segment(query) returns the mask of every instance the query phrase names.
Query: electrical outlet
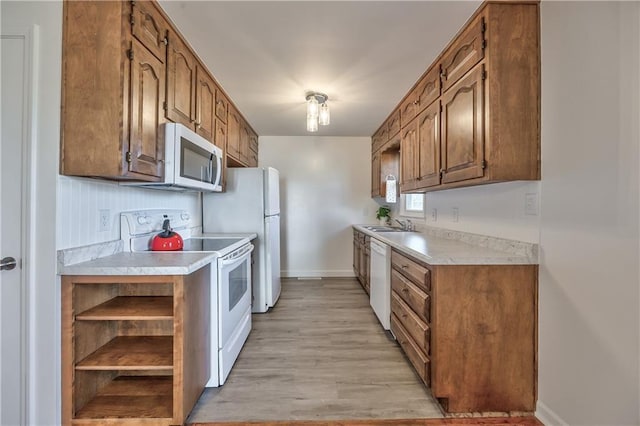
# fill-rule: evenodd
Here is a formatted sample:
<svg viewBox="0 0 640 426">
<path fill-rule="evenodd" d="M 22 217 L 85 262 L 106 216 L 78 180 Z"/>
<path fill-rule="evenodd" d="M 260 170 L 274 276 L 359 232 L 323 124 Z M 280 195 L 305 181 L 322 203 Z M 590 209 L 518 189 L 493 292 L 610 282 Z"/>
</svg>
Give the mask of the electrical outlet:
<svg viewBox="0 0 640 426">
<path fill-rule="evenodd" d="M 102 232 L 109 231 L 111 222 L 110 218 L 110 210 L 108 209 L 100 209 L 99 212 L 99 232 Z"/>
<path fill-rule="evenodd" d="M 538 216 L 538 193 L 526 193 L 525 196 L 525 215 L 534 216 Z"/>
<path fill-rule="evenodd" d="M 459 210 L 457 207 L 453 207 L 452 210 L 452 222 L 459 222 Z"/>
<path fill-rule="evenodd" d="M 437 210 L 436 208 L 432 208 L 431 211 L 431 221 L 433 222 L 437 222 Z"/>
</svg>

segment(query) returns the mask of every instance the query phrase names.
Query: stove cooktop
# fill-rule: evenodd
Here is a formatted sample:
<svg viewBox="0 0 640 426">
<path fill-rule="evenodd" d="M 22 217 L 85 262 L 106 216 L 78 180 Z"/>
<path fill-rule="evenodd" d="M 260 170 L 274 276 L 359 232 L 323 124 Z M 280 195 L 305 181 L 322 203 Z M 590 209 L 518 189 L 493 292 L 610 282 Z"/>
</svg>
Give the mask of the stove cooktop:
<svg viewBox="0 0 640 426">
<path fill-rule="evenodd" d="M 208 238 L 191 238 L 184 241 L 184 246 L 183 251 L 211 252 L 215 251 L 219 251 L 230 246 L 231 246 L 244 239 L 245 238 Z"/>
</svg>

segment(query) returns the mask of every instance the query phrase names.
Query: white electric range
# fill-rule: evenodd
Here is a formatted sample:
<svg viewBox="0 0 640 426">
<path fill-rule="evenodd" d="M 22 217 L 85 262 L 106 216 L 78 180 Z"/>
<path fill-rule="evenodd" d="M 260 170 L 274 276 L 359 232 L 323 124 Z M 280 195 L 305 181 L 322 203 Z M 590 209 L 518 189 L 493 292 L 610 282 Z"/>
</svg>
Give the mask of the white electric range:
<svg viewBox="0 0 640 426">
<path fill-rule="evenodd" d="M 179 210 L 144 210 L 121 212 L 121 238 L 124 242 L 124 250 L 132 252 L 150 251 L 152 238 L 162 231 L 162 224 L 165 219 L 169 219 L 172 230 L 180 234 L 184 241 L 184 251 L 213 253 L 215 257 L 211 264 L 211 305 L 210 309 L 211 331 L 211 375 L 206 387 L 216 387 L 224 383 L 251 330 L 251 305 L 252 301 L 251 288 L 251 269 L 252 261 L 251 254 L 254 248 L 250 237 L 231 234 L 214 234 L 192 235 L 192 231 L 189 212 Z M 157 251 L 158 255 L 171 252 Z"/>
</svg>

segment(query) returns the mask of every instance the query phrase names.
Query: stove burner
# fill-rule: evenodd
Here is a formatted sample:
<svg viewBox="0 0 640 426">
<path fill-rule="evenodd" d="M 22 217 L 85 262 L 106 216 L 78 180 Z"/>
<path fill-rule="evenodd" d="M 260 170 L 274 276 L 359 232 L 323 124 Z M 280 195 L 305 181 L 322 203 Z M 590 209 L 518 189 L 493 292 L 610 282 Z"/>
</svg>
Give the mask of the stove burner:
<svg viewBox="0 0 640 426">
<path fill-rule="evenodd" d="M 205 252 L 212 251 L 217 251 L 225 248 L 243 239 L 241 238 L 191 238 L 184 241 L 183 251 L 201 251 Z"/>
</svg>

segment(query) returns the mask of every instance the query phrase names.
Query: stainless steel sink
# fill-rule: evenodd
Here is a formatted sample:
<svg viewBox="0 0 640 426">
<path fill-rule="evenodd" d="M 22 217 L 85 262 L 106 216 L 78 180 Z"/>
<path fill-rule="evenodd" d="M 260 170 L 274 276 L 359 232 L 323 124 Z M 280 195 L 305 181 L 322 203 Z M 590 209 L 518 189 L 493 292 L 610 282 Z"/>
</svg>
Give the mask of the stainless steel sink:
<svg viewBox="0 0 640 426">
<path fill-rule="evenodd" d="M 379 226 L 364 226 L 364 228 L 373 232 L 409 232 L 399 228 L 388 226 L 383 226 L 377 225 Z"/>
</svg>

